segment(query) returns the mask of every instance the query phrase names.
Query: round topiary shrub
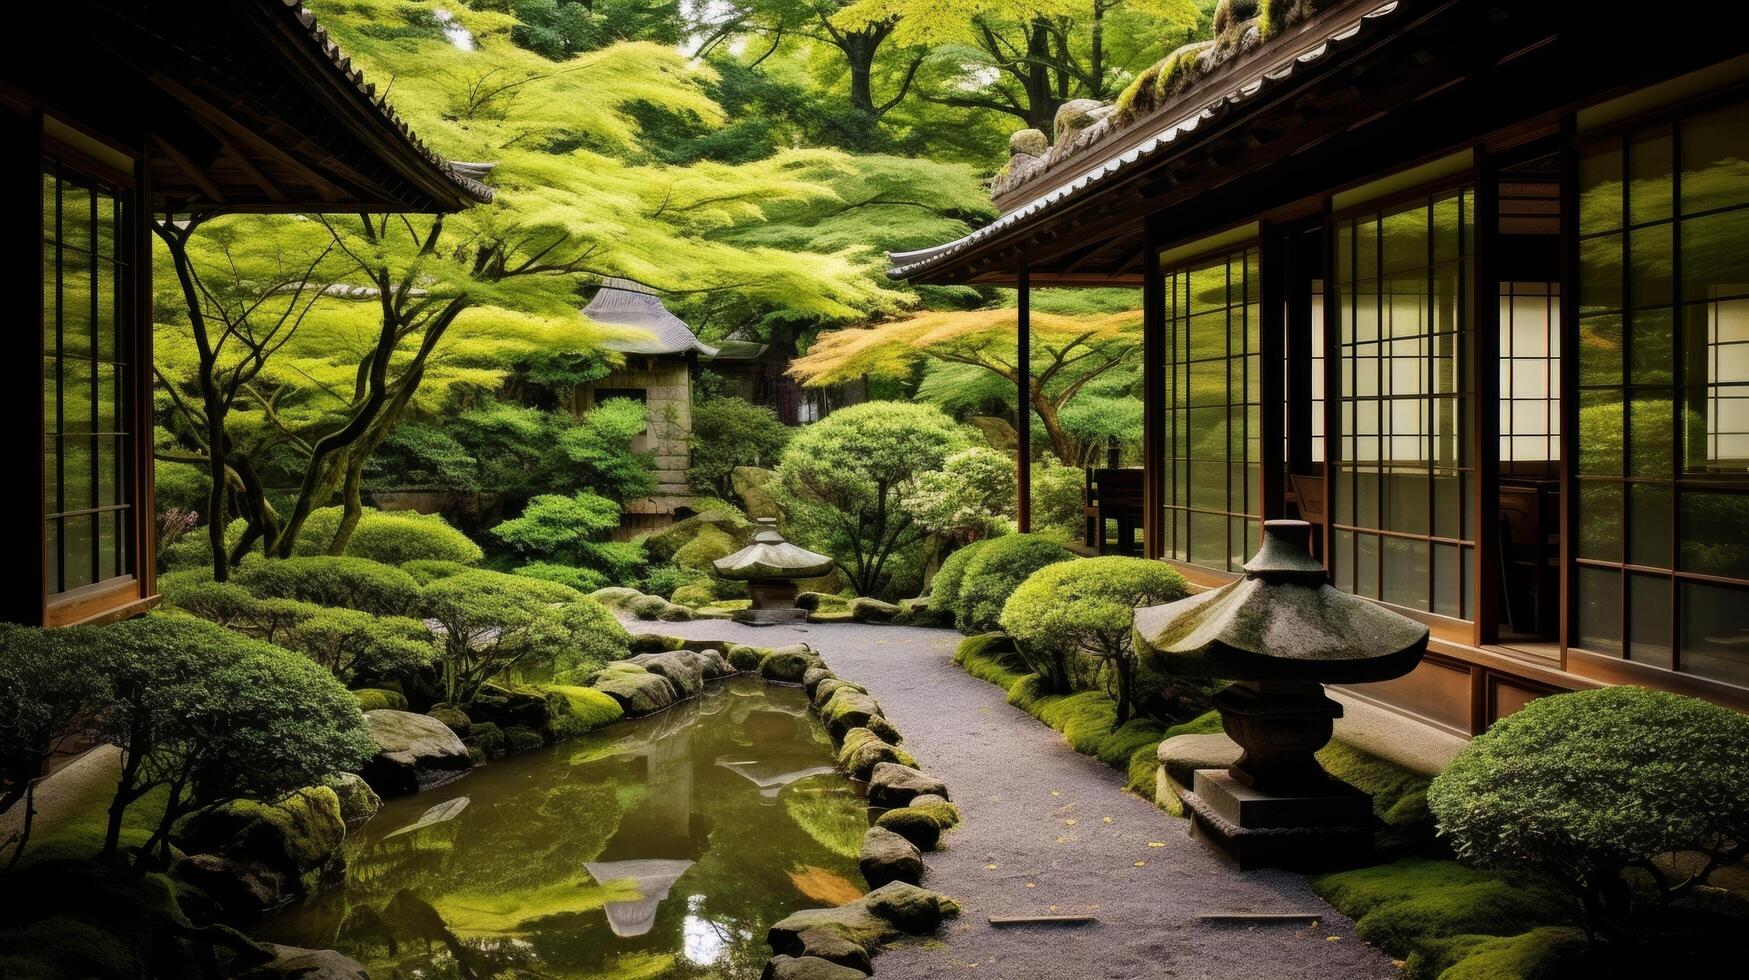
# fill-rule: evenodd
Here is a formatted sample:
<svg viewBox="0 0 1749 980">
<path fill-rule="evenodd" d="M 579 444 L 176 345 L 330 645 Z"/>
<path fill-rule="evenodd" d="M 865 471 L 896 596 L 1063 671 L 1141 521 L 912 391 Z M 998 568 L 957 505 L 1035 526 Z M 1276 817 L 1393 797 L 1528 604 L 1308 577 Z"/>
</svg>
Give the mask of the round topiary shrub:
<svg viewBox="0 0 1749 980">
<path fill-rule="evenodd" d="M 1636 940 L 1655 930 L 1671 904 L 1690 896 L 1712 871 L 1744 858 L 1749 830 L 1749 716 L 1693 698 L 1626 686 L 1538 698 L 1472 741 L 1430 785 L 1427 802 L 1460 859 L 1490 868 L 1538 867 L 1577 896 L 1593 936 Z"/>
<path fill-rule="evenodd" d="M 1185 579 L 1164 563 L 1136 558 L 1112 556 L 1053 563 L 1030 575 L 1007 599 L 1000 618 L 1001 626 L 1015 638 L 1023 655 L 1034 670 L 1060 686 L 1067 681 L 1068 666 L 1063 659 L 1076 653 L 1103 660 L 1116 700 L 1115 726 L 1128 722 L 1131 712 L 1135 654 L 1132 643 L 1134 609 L 1181 599 L 1188 593 Z"/>
<path fill-rule="evenodd" d="M 455 561 L 465 565 L 476 565 L 484 557 L 480 547 L 464 534 L 452 527 L 439 514 L 424 515 L 411 511 L 380 511 L 366 508 L 362 513 L 345 549 L 345 555 L 396 565 L 415 560 Z M 328 507 L 313 510 L 306 519 L 293 549 L 296 555 L 324 555 L 341 521 L 342 507 Z"/>
<path fill-rule="evenodd" d="M 951 553 L 943 562 L 932 581 L 930 592 L 930 609 L 950 623 L 958 618 L 960 610 L 960 596 L 966 569 L 981 550 L 995 539 L 986 539 L 972 542 Z"/>
<path fill-rule="evenodd" d="M 311 556 L 253 562 L 237 571 L 233 581 L 256 597 L 294 599 L 319 605 L 343 607 L 377 615 L 409 615 L 418 608 L 420 587 L 411 575 L 401 569 L 369 559 L 345 556 Z"/>
<path fill-rule="evenodd" d="M 1034 534 L 1014 534 L 993 539 L 972 558 L 965 567 L 956 604 L 956 626 L 965 633 L 989 631 L 998 627 L 1003 607 L 1016 588 L 1036 571 L 1049 565 L 1070 560 L 1077 557 L 1058 543 Z"/>
<path fill-rule="evenodd" d="M 596 570 L 549 562 L 531 562 L 514 569 L 514 574 L 561 584 L 585 594 L 608 585 L 606 577 Z"/>
</svg>

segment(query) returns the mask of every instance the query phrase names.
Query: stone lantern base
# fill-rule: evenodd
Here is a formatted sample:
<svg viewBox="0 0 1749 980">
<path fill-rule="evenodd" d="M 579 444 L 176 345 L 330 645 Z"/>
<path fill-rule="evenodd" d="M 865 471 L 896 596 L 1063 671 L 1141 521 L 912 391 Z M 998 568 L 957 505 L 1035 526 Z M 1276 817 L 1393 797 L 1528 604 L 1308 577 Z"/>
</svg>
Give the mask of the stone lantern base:
<svg viewBox="0 0 1749 980">
<path fill-rule="evenodd" d="M 1373 838 L 1371 796 L 1332 778 L 1322 790 L 1275 793 L 1260 791 L 1234 778 L 1227 769 L 1196 770 L 1192 790 L 1179 794 L 1192 819 L 1191 835 L 1206 839 L 1238 864 L 1240 869 L 1285 868 L 1303 871 L 1331 870 L 1364 864 L 1371 852 Z"/>
<path fill-rule="evenodd" d="M 1190 792 L 1182 795 L 1193 821 L 1193 833 L 1208 839 L 1237 861 L 1241 868 L 1284 867 L 1302 870 L 1321 870 L 1354 865 L 1369 856 L 1372 842 L 1371 796 L 1327 775 L 1313 755 L 1330 739 L 1334 719 L 1341 716 L 1342 706 L 1325 695 L 1320 684 L 1301 681 L 1252 681 L 1232 684 L 1213 698 L 1227 734 L 1244 752 L 1230 768 L 1196 770 Z"/>
<path fill-rule="evenodd" d="M 732 617 L 734 621 L 752 625 L 768 625 L 807 622 L 808 612 L 795 606 L 795 602 L 798 591 L 794 582 L 786 580 L 749 581 L 750 608 L 738 611 Z"/>
</svg>

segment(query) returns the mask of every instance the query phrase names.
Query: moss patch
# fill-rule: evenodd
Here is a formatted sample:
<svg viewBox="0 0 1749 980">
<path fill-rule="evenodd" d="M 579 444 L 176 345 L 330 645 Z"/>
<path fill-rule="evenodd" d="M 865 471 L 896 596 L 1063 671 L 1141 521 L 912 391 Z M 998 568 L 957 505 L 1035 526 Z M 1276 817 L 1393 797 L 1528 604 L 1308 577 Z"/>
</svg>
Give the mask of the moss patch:
<svg viewBox="0 0 1749 980">
<path fill-rule="evenodd" d="M 615 699 L 601 691 L 591 688 L 562 685 L 544 685 L 539 688 L 545 695 L 552 710 L 550 726 L 554 737 L 559 739 L 576 737 L 618 720 L 624 715 L 624 709 Z"/>
<path fill-rule="evenodd" d="M 1408 769 L 1340 741 L 1332 741 L 1316 755 L 1327 772 L 1354 787 L 1372 795 L 1374 814 L 1387 826 L 1395 828 L 1424 827 L 1431 833 L 1432 819 L 1425 794 L 1432 777 Z"/>
<path fill-rule="evenodd" d="M 361 712 L 380 709 L 408 710 L 408 702 L 404 695 L 395 691 L 377 688 L 356 689 L 351 692 L 358 702 Z"/>
<path fill-rule="evenodd" d="M 1570 912 L 1562 894 L 1547 882 L 1533 876 L 1483 873 L 1451 861 L 1411 858 L 1388 864 L 1314 877 L 1312 889 L 1336 909 L 1355 920 L 1359 937 L 1421 967 L 1409 973 L 1414 979 L 1435 977 L 1473 955 L 1509 956 L 1506 944 L 1477 941 L 1475 937 L 1517 937 L 1528 927 L 1566 924 Z M 1512 976 L 1516 974 L 1472 974 L 1468 976 Z"/>
</svg>

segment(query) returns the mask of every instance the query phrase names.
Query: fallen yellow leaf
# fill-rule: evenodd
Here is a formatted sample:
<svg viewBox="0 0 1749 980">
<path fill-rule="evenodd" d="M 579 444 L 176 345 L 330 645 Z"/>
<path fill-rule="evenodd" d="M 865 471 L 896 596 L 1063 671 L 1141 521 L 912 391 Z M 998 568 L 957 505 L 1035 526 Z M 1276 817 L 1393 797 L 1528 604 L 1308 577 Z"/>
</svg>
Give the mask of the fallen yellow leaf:
<svg viewBox="0 0 1749 980">
<path fill-rule="evenodd" d="M 1036 884 L 1032 882 L 1027 882 L 1024 887 L 1031 889 L 1036 888 Z"/>
<path fill-rule="evenodd" d="M 994 863 L 985 864 L 986 870 L 996 870 L 998 867 L 998 865 Z"/>
<path fill-rule="evenodd" d="M 1111 824 L 1114 822 L 1112 817 L 1107 816 L 1102 819 L 1105 824 Z"/>
<path fill-rule="evenodd" d="M 1164 842 L 1151 841 L 1146 845 L 1151 848 L 1161 848 L 1166 846 Z"/>
<path fill-rule="evenodd" d="M 1133 863 L 1135 867 L 1142 867 L 1146 866 L 1146 861 L 1137 861 Z"/>
</svg>

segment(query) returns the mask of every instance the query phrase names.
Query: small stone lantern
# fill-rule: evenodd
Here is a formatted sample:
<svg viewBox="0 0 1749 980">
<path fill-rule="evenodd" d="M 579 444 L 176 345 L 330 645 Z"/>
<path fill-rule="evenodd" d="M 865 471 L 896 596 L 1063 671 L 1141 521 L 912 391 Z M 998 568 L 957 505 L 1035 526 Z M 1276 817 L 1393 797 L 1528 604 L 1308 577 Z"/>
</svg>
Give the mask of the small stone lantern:
<svg viewBox="0 0 1749 980">
<path fill-rule="evenodd" d="M 759 518 L 760 528 L 749 546 L 714 562 L 717 574 L 724 579 L 747 581 L 752 602 L 750 609 L 735 613 L 735 621 L 759 624 L 806 621 L 807 611 L 794 606 L 798 591 L 795 581 L 826 575 L 834 566 L 834 559 L 788 543 L 779 531 L 774 518 Z"/>
<path fill-rule="evenodd" d="M 1196 833 L 1208 837 L 1245 867 L 1331 867 L 1353 862 L 1371 850 L 1371 797 L 1328 775 L 1313 756 L 1330 738 L 1343 707 L 1324 693 L 1322 684 L 1375 682 L 1400 677 L 1412 671 L 1424 655 L 1430 632 L 1424 625 L 1328 585 L 1328 572 L 1308 551 L 1311 526 L 1301 521 L 1266 521 L 1264 542 L 1238 582 L 1175 602 L 1137 610 L 1134 619 L 1137 652 L 1168 674 L 1234 681 L 1213 698 L 1226 733 L 1243 753 L 1229 769 L 1196 769 L 1191 792 L 1182 794 Z"/>
</svg>

